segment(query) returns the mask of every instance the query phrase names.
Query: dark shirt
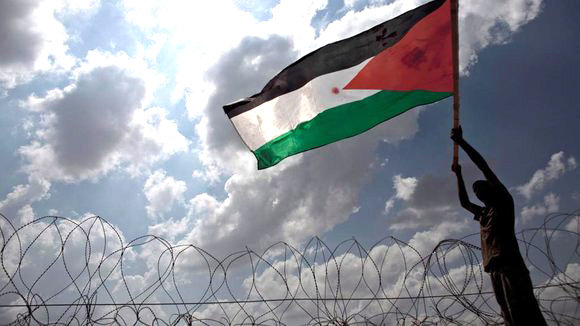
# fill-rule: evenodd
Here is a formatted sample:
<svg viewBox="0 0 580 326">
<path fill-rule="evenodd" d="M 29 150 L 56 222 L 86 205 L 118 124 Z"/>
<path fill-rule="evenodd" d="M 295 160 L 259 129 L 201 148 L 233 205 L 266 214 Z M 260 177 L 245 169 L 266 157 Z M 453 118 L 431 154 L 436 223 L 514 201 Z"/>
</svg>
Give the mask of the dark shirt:
<svg viewBox="0 0 580 326">
<path fill-rule="evenodd" d="M 509 267 L 526 267 L 521 256 L 514 230 L 515 219 L 514 212 L 514 202 L 512 197 L 503 185 L 496 185 L 493 190 L 493 197 L 492 204 L 487 205 L 476 212 L 474 219 L 480 222 L 480 232 L 484 271 L 490 272 Z"/>
</svg>

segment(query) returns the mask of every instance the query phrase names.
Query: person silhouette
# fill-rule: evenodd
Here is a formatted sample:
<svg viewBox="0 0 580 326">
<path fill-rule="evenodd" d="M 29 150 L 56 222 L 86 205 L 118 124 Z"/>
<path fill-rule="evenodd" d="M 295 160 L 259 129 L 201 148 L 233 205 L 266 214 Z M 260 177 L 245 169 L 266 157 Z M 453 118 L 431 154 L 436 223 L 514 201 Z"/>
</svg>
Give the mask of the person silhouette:
<svg viewBox="0 0 580 326">
<path fill-rule="evenodd" d="M 529 272 L 520 253 L 514 229 L 515 220 L 514 205 L 513 199 L 507 188 L 503 185 L 484 159 L 463 137 L 462 128 L 452 128 L 451 139 L 460 146 L 482 173 L 486 179 L 473 182 L 473 190 L 477 198 L 483 203 L 484 207 L 474 204 L 469 200 L 462 174 L 461 165 L 455 163 L 451 168 L 457 178 L 460 205 L 464 208 L 474 214 L 474 219 L 480 223 L 481 246 L 484 271 L 489 273 L 495 296 L 500 307 L 505 324 L 509 326 L 530 325 L 547 325 L 534 295 Z"/>
</svg>

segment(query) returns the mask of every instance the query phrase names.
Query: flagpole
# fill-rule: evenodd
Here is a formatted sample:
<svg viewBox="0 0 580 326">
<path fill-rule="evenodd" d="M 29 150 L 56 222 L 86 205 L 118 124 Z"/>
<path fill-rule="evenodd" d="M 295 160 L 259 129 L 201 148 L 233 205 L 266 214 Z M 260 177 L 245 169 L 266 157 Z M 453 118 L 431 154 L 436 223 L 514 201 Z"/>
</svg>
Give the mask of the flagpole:
<svg viewBox="0 0 580 326">
<path fill-rule="evenodd" d="M 453 128 L 459 128 L 459 121 L 460 95 L 459 92 L 459 43 L 458 20 L 458 11 L 459 7 L 458 0 L 450 0 L 451 8 L 452 32 L 452 40 L 453 62 L 453 78 L 454 82 L 453 89 L 454 93 L 453 102 Z M 458 147 L 457 143 L 454 143 L 453 150 L 453 163 L 454 165 L 458 164 Z"/>
</svg>

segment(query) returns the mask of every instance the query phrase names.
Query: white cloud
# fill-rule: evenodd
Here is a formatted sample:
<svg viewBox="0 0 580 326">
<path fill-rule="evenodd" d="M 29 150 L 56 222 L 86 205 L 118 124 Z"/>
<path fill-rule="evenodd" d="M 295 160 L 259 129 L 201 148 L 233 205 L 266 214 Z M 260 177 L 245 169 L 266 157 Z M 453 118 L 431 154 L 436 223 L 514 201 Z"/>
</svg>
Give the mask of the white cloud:
<svg viewBox="0 0 580 326">
<path fill-rule="evenodd" d="M 18 210 L 16 217 L 17 220 L 20 221 L 20 225 L 23 225 L 32 221 L 36 216 L 34 210 L 30 204 L 23 206 L 22 208 Z"/>
<path fill-rule="evenodd" d="M 71 68 L 75 63 L 75 58 L 69 55 L 67 43 L 69 37 L 63 24 L 59 21 L 59 17 L 89 12 L 93 12 L 99 6 L 100 0 L 85 0 L 81 1 L 61 0 L 2 0 L 0 4 L 0 61 L 0 86 L 9 88 L 29 80 L 38 72 L 62 72 Z"/>
<path fill-rule="evenodd" d="M 549 287 L 539 291 L 538 296 L 540 302 L 550 302 L 550 310 L 557 313 L 551 316 L 557 316 L 556 319 L 561 324 L 575 324 L 580 317 L 580 311 L 578 311 L 576 302 L 572 301 L 578 291 L 574 284 L 580 279 L 580 265 L 576 262 L 570 262 L 563 268 L 557 270 L 561 272 L 555 275 L 545 282 L 548 285 L 562 283 L 569 283 L 570 285 L 555 287 Z"/>
<path fill-rule="evenodd" d="M 175 241 L 183 236 L 191 228 L 190 219 L 185 218 L 177 220 L 171 219 L 152 225 L 148 226 L 148 234 L 159 236 L 169 241 Z"/>
<path fill-rule="evenodd" d="M 388 199 L 385 205 L 384 215 L 388 215 L 392 210 L 397 202 L 401 202 L 401 208 L 394 215 L 392 214 L 387 217 L 387 221 L 391 230 L 417 229 L 423 227 L 431 227 L 442 223 L 453 222 L 461 222 L 463 217 L 471 215 L 459 207 L 456 182 L 454 177 L 450 176 L 435 176 L 427 174 L 419 178 L 411 177 L 403 178 L 399 175 L 393 176 L 393 187 L 396 191 L 395 195 Z M 475 174 L 475 171 L 470 165 L 465 171 L 466 176 L 471 177 Z"/>
<path fill-rule="evenodd" d="M 548 214 L 553 213 L 558 211 L 559 209 L 560 198 L 556 195 L 552 193 L 548 193 L 544 198 L 544 202 L 543 203 L 530 206 L 523 206 L 521 213 L 522 218 L 525 223 L 530 222 L 534 217 L 539 216 L 545 217 Z"/>
<path fill-rule="evenodd" d="M 558 179 L 568 172 L 576 169 L 577 165 L 574 157 L 569 157 L 567 160 L 563 151 L 561 151 L 552 155 L 546 167 L 536 171 L 528 182 L 522 185 L 517 187 L 517 189 L 525 198 L 529 199 L 536 193 L 540 191 L 549 183 Z"/>
<path fill-rule="evenodd" d="M 186 150 L 189 142 L 179 133 L 176 123 L 167 119 L 165 110 L 157 107 L 145 107 L 158 80 L 146 67 L 122 54 L 114 57 L 110 55 L 94 52 L 87 55 L 87 61 L 79 66 L 73 73 L 75 79 L 74 83 L 62 89 L 56 89 L 49 92 L 43 97 L 32 96 L 23 105 L 40 114 L 41 120 L 34 139 L 29 145 L 23 146 L 19 149 L 20 154 L 28 161 L 23 170 L 32 175 L 41 175 L 47 179 L 74 182 L 86 179 L 94 180 L 119 166 L 123 166 L 132 175 L 137 175 L 146 171 L 151 164 L 167 158 L 177 152 Z"/>
<path fill-rule="evenodd" d="M 60 12 L 64 12 L 70 14 L 77 14 L 80 12 L 88 11 L 91 13 L 93 13 L 99 8 L 101 0 L 61 0 L 57 2 L 58 6 Z"/>
<path fill-rule="evenodd" d="M 384 210 L 383 214 L 388 214 L 394 206 L 397 200 L 401 200 L 405 201 L 410 199 L 417 185 L 418 180 L 414 177 L 402 178 L 400 174 L 393 177 L 393 187 L 396 192 L 390 199 L 386 201 Z"/>
<path fill-rule="evenodd" d="M 395 198 L 391 198 L 385 202 L 385 207 L 383 213 L 384 214 L 386 215 L 387 214 L 393 209 L 396 201 L 395 202 Z"/>
<path fill-rule="evenodd" d="M 567 224 L 566 223 L 565 229 L 571 232 L 578 234 L 580 234 L 580 215 L 575 215 L 577 216 L 573 216 Z"/>
<path fill-rule="evenodd" d="M 332 42 L 352 36 L 383 22 L 396 17 L 405 12 L 411 10 L 429 1 L 421 0 L 398 0 L 389 3 L 381 5 L 370 3 L 369 6 L 359 11 L 349 11 L 342 17 L 328 24 L 320 33 L 319 37 L 314 40 L 309 50 L 314 50 L 315 47 L 319 47 Z M 346 6 L 357 5 L 356 1 L 352 1 Z"/>
<path fill-rule="evenodd" d="M 144 0 L 122 0 L 121 4 L 127 20 L 139 27 L 152 39 L 164 38 L 167 47 L 174 50 L 175 62 L 179 67 L 176 74 L 176 86 L 172 99 L 177 100 L 185 96 L 188 102 L 193 103 L 190 108 L 190 116 L 195 115 L 195 107 L 202 105 L 213 88 L 205 82 L 203 76 L 208 67 L 212 66 L 222 53 L 233 47 L 246 35 L 264 34 L 265 29 L 257 29 L 257 22 L 251 14 L 238 8 L 233 1 L 225 0 L 220 0 L 200 2 L 175 0 L 162 1 Z M 145 52 L 153 52 L 158 45 L 155 41 L 150 50 L 146 48 Z"/>
<path fill-rule="evenodd" d="M 344 3 L 345 7 L 349 8 L 353 8 L 359 1 L 360 0 L 344 0 Z"/>
<path fill-rule="evenodd" d="M 34 214 L 30 205 L 32 203 L 46 199 L 50 196 L 49 192 L 51 185 L 49 181 L 37 176 L 29 176 L 27 184 L 21 184 L 14 187 L 4 200 L 0 201 L 0 213 L 4 214 L 8 219 L 16 221 L 26 222 L 30 220 L 29 217 Z"/>
<path fill-rule="evenodd" d="M 396 191 L 395 197 L 399 199 L 405 200 L 409 200 L 413 194 L 417 186 L 418 180 L 413 177 L 403 178 L 399 175 L 393 176 L 393 186 Z"/>
<path fill-rule="evenodd" d="M 512 0 L 508 1 L 500 0 L 477 0 L 460 2 L 460 64 L 462 72 L 467 73 L 468 69 L 477 62 L 479 53 L 488 46 L 508 43 L 513 34 L 517 32 L 526 24 L 533 20 L 540 14 L 543 0 Z"/>
<path fill-rule="evenodd" d="M 310 23 L 318 11 L 326 7 L 329 1 L 325 0 L 314 0 L 300 3 L 293 0 L 281 0 L 272 10 L 272 19 L 260 24 L 259 28 L 264 28 L 271 35 L 280 35 L 286 37 L 291 38 L 297 49 L 303 54 L 312 49 L 312 42 L 315 37 L 315 32 Z"/>
<path fill-rule="evenodd" d="M 146 208 L 148 216 L 152 218 L 160 217 L 171 209 L 175 203 L 183 202 L 183 195 L 187 189 L 186 182 L 179 180 L 177 180 L 170 176 L 167 176 L 165 170 L 157 170 L 146 180 L 143 191 L 148 201 Z"/>
</svg>

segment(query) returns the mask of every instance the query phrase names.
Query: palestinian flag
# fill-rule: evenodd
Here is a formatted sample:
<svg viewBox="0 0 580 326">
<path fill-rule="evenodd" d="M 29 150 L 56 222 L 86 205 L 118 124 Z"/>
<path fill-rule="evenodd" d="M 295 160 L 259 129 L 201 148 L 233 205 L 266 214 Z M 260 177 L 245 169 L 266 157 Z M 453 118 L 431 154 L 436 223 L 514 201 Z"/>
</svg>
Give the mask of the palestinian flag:
<svg viewBox="0 0 580 326">
<path fill-rule="evenodd" d="M 453 95 L 453 69 L 452 28 L 450 0 L 435 0 L 352 37 L 325 46 L 303 57 L 286 68 L 268 82 L 261 92 L 243 100 L 224 106 L 224 111 L 231 120 L 243 140 L 256 156 L 259 169 L 269 168 L 289 156 L 359 134 L 412 108 L 438 101 Z"/>
</svg>

